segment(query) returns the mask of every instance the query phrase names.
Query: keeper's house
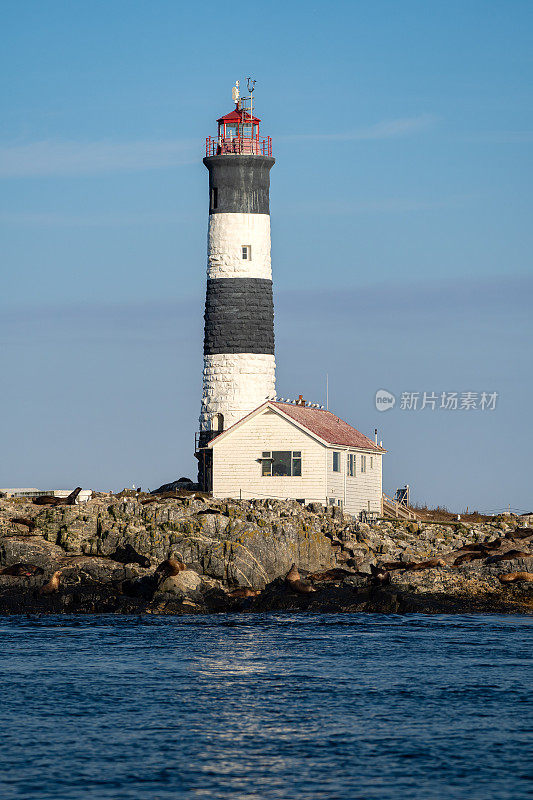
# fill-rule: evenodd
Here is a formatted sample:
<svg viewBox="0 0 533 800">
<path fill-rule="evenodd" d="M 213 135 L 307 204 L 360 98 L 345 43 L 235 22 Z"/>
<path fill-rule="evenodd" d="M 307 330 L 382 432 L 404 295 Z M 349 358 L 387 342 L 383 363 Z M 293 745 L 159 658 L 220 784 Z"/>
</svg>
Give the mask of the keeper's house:
<svg viewBox="0 0 533 800">
<path fill-rule="evenodd" d="M 313 502 L 340 506 L 348 513 L 356 515 L 362 511 L 381 513 L 382 483 L 382 455 L 387 451 L 329 411 L 300 404 L 272 401 L 267 401 L 227 429 L 213 438 L 205 447 L 212 452 L 209 477 L 214 497 L 243 499 L 260 498 L 293 499 L 306 503 Z"/>
</svg>

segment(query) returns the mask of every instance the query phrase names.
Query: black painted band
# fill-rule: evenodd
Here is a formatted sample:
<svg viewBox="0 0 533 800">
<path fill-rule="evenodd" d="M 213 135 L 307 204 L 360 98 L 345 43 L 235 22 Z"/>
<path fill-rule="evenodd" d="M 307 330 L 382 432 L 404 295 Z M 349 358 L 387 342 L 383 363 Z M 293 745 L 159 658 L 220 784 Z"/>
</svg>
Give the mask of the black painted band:
<svg viewBox="0 0 533 800">
<path fill-rule="evenodd" d="M 252 213 L 269 214 L 269 200 L 270 170 L 276 160 L 272 157 L 249 155 L 221 155 L 205 157 L 203 162 L 209 171 L 209 190 L 210 202 L 209 209 L 210 213 Z"/>
<path fill-rule="evenodd" d="M 274 354 L 274 314 L 272 284 L 271 280 L 256 278 L 222 278 L 218 279 L 208 279 L 205 309 L 204 355 L 241 353 Z"/>
</svg>

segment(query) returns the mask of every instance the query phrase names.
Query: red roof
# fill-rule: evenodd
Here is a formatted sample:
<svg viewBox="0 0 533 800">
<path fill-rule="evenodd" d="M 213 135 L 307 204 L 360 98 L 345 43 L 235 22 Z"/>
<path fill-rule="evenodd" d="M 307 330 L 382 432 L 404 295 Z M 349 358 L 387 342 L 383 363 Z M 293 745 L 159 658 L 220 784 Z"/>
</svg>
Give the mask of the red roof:
<svg viewBox="0 0 533 800">
<path fill-rule="evenodd" d="M 217 122 L 219 123 L 224 122 L 229 123 L 235 122 L 251 123 L 249 122 L 259 123 L 260 119 L 254 116 L 250 117 L 249 113 L 242 110 L 233 109 L 233 111 L 218 119 Z M 242 118 L 244 113 L 244 119 Z"/>
<path fill-rule="evenodd" d="M 329 444 L 334 445 L 364 449 L 382 453 L 387 452 L 347 423 L 336 416 L 331 412 L 321 409 L 315 409 L 283 402 L 268 401 L 246 415 L 240 420 L 210 440 L 207 446 L 211 447 L 220 438 L 260 410 L 270 406 L 275 407 Z"/>
<path fill-rule="evenodd" d="M 386 452 L 382 448 L 344 421 L 329 411 L 286 403 L 276 402 L 270 402 L 275 407 L 329 444 L 358 448 L 380 452 Z"/>
</svg>

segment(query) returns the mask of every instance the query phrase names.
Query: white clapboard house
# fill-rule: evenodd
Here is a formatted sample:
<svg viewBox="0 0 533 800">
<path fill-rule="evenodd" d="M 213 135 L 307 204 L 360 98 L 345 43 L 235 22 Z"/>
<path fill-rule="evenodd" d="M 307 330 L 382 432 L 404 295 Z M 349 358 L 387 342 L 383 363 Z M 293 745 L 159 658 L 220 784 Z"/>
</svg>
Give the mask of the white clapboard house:
<svg viewBox="0 0 533 800">
<path fill-rule="evenodd" d="M 227 429 L 214 437 L 207 445 L 212 454 L 210 479 L 213 496 L 220 498 L 266 498 L 287 499 L 341 506 L 347 513 L 358 515 L 361 511 L 380 513 L 382 493 L 382 456 L 387 451 L 329 411 L 305 405 L 274 401 L 267 401 Z"/>
</svg>

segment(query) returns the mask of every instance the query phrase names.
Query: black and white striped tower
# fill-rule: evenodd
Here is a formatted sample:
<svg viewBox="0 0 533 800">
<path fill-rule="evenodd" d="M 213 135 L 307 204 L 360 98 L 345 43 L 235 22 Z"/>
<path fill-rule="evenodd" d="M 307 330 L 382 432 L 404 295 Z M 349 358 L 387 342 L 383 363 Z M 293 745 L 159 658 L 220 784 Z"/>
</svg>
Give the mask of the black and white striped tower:
<svg viewBox="0 0 533 800">
<path fill-rule="evenodd" d="M 274 163 L 270 138 L 260 138 L 260 120 L 253 115 L 253 82 L 249 82 L 250 98 L 240 98 L 238 81 L 233 90 L 234 110 L 218 120 L 218 137 L 206 139 L 206 157 L 202 160 L 209 172 L 209 217 L 207 283 L 205 314 L 203 393 L 200 420 L 199 451 L 213 437 L 236 422 L 263 402 L 275 396 L 274 320 L 273 309 L 269 201 L 270 170 Z"/>
</svg>

